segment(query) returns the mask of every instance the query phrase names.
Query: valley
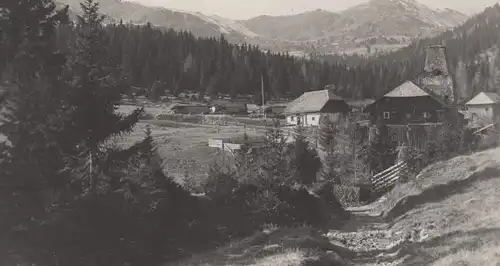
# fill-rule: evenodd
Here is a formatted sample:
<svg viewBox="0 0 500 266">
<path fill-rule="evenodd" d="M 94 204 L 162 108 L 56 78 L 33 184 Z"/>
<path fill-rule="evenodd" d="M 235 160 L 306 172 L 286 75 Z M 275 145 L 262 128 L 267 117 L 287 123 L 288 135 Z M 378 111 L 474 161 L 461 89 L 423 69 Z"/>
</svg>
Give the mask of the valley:
<svg viewBox="0 0 500 266">
<path fill-rule="evenodd" d="M 499 3 L 470 18 L 451 9 L 435 10 L 412 0 L 370 0 L 337 13 L 320 9 L 287 16 L 260 16 L 246 20 L 234 20 L 195 12 L 149 7 L 121 0 L 48 0 L 40 1 L 10 1 L 0 8 L 0 214 L 0 265 L 142 266 L 157 265 L 255 266 L 372 265 L 497 265 L 499 240 L 497 239 L 500 168 L 500 7 Z M 69 15 L 61 7 L 69 3 Z"/>
</svg>

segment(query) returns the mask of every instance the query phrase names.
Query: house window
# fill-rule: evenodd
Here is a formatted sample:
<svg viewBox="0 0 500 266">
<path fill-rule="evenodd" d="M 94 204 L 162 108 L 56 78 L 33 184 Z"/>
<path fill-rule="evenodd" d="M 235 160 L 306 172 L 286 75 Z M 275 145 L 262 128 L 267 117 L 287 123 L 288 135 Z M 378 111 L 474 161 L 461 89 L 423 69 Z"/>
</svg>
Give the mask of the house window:
<svg viewBox="0 0 500 266">
<path fill-rule="evenodd" d="M 311 117 L 311 120 L 314 121 L 316 120 L 316 117 L 312 116 L 314 117 Z"/>
<path fill-rule="evenodd" d="M 489 108 L 485 108 L 485 111 L 488 112 L 489 110 Z"/>
<path fill-rule="evenodd" d="M 427 112 L 423 112 L 423 117 L 425 118 L 429 118 L 430 114 Z"/>
<path fill-rule="evenodd" d="M 390 112 L 383 112 L 383 118 L 386 119 L 390 119 Z"/>
<path fill-rule="evenodd" d="M 294 119 L 294 116 L 291 116 L 290 119 L 292 121 L 294 121 L 295 117 Z"/>
</svg>

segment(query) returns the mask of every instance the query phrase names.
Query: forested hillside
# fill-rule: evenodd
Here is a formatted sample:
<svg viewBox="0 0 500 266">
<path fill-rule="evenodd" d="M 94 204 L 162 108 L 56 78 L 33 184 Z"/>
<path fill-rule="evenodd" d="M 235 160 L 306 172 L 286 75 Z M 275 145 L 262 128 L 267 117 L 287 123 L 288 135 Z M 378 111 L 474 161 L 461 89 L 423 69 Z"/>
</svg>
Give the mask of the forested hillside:
<svg viewBox="0 0 500 266">
<path fill-rule="evenodd" d="M 120 24 L 106 26 L 108 55 L 111 64 L 120 66 L 132 86 L 150 89 L 155 82 L 163 85 L 162 89 L 177 93 L 184 91 L 193 91 L 208 94 L 230 94 L 234 96 L 241 94 L 253 94 L 260 98 L 261 88 L 261 77 L 263 75 L 267 98 L 276 98 L 288 95 L 295 97 L 312 88 L 317 89 L 334 82 L 338 84 L 340 94 L 350 97 L 356 90 L 359 97 L 364 96 L 369 97 L 371 88 L 366 87 L 366 91 L 362 93 L 359 88 L 351 89 L 350 85 L 355 83 L 357 73 L 355 69 L 350 70 L 342 64 L 335 64 L 319 63 L 282 54 L 274 54 L 262 52 L 257 46 L 229 44 L 223 36 L 219 38 L 197 38 L 187 32 L 165 31 L 155 28 L 150 25 L 141 26 Z M 72 26 L 60 26 L 58 34 L 58 44 L 65 51 L 74 38 L 74 32 Z"/>
<path fill-rule="evenodd" d="M 500 8 L 497 4 L 469 20 L 462 26 L 433 38 L 420 40 L 401 50 L 374 58 L 348 57 L 331 57 L 325 62 L 293 57 L 286 54 L 274 54 L 263 52 L 256 46 L 231 44 L 222 36 L 218 38 L 196 38 L 191 33 L 161 30 L 148 25 L 143 26 L 119 24 L 106 26 L 108 56 L 111 64 L 120 66 L 131 85 L 145 89 L 145 94 L 157 82 L 160 93 L 167 90 L 176 93 L 187 91 L 199 92 L 205 94 L 229 94 L 233 96 L 251 94 L 260 100 L 261 88 L 261 76 L 263 76 L 267 100 L 286 96 L 294 98 L 308 90 L 321 89 L 328 84 L 334 84 L 339 95 L 349 98 L 370 98 L 398 85 L 406 79 L 410 79 L 423 68 L 424 50 L 428 45 L 445 42 L 452 71 L 456 74 L 457 84 L 465 99 L 476 91 L 495 87 L 493 80 L 496 72 L 493 64 L 473 60 L 481 53 L 495 45 L 498 41 L 500 20 Z M 60 47 L 65 51 L 69 40 L 75 38 L 72 26 L 63 26 L 59 28 L 58 41 Z M 477 76 L 478 71 L 483 75 Z"/>
<path fill-rule="evenodd" d="M 459 89 L 461 98 L 468 98 L 480 91 L 494 91 L 499 87 L 498 74 L 500 67 L 500 62 L 497 58 L 498 51 L 497 46 L 500 36 L 500 6 L 496 4 L 466 21 L 463 25 L 432 38 L 422 39 L 413 43 L 409 46 L 398 51 L 376 57 L 369 58 L 358 56 L 327 56 L 323 58 L 330 63 L 342 60 L 356 69 L 364 69 L 376 66 L 385 70 L 381 72 L 370 71 L 376 75 L 380 73 L 375 80 L 376 88 L 383 90 L 392 87 L 402 80 L 410 79 L 423 68 L 425 55 L 425 48 L 434 44 L 445 44 L 447 48 L 448 61 L 457 87 Z M 366 82 L 362 82 L 361 86 L 364 90 Z"/>
</svg>

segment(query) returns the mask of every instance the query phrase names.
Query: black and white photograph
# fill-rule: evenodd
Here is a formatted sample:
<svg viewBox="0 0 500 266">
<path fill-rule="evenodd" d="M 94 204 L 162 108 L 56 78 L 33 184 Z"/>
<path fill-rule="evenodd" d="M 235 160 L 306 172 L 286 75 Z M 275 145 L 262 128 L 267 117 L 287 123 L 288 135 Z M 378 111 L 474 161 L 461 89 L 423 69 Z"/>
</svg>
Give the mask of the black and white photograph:
<svg viewBox="0 0 500 266">
<path fill-rule="evenodd" d="M 0 0 L 0 266 L 475 266 L 500 266 L 500 3 L 496 0 L 43 0 Z"/>
</svg>

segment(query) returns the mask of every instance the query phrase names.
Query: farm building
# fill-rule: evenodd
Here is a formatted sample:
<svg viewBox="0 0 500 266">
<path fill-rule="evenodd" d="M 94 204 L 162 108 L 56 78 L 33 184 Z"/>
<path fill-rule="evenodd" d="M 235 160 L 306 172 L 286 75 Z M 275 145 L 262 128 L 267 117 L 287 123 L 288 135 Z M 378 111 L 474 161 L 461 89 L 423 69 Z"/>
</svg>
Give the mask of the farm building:
<svg viewBox="0 0 500 266">
<path fill-rule="evenodd" d="M 210 108 L 209 106 L 201 105 L 188 105 L 178 104 L 173 106 L 169 109 L 174 113 L 179 114 L 205 114 L 210 112 Z"/>
<path fill-rule="evenodd" d="M 491 92 L 480 92 L 478 94 L 465 104 L 467 111 L 466 110 L 467 116 L 471 124 L 477 124 L 479 127 L 487 123 L 491 123 L 496 120 L 497 120 L 500 114 L 500 97 L 498 94 Z"/>
<path fill-rule="evenodd" d="M 447 102 L 428 91 L 418 86 L 411 81 L 407 81 L 386 94 L 371 105 L 365 108 L 365 112 L 369 113 L 372 125 L 376 123 L 387 126 L 390 134 L 394 136 L 396 141 L 400 143 L 411 142 L 418 146 L 423 145 L 425 140 L 429 134 L 437 134 L 442 125 L 451 119 L 455 112 Z"/>
<path fill-rule="evenodd" d="M 342 117 L 346 115 L 350 110 L 350 108 L 346 101 L 340 97 L 335 95 L 331 90 L 321 90 L 315 91 L 307 92 L 287 105 L 284 113 L 286 116 L 286 121 L 287 125 L 296 125 L 300 123 L 305 126 L 318 126 L 321 118 L 328 117 L 334 121 L 338 121 Z"/>
<path fill-rule="evenodd" d="M 247 104 L 243 102 L 226 102 L 228 103 L 223 103 L 212 105 L 211 109 L 212 113 L 216 113 L 235 114 L 246 114 L 248 110 L 247 108 Z"/>
<path fill-rule="evenodd" d="M 429 93 L 424 89 L 418 86 L 411 81 L 407 81 L 394 89 L 384 95 L 384 96 L 365 108 L 365 112 L 369 113 L 373 123 L 380 123 L 386 125 L 400 125 L 417 124 L 442 123 L 446 118 L 445 113 L 450 107 L 437 97 Z"/>
<path fill-rule="evenodd" d="M 432 136 L 437 137 L 438 132 L 442 129 L 442 125 L 449 121 L 454 117 L 459 116 L 460 122 L 464 122 L 464 116 L 452 108 L 454 97 L 454 90 L 451 77 L 448 72 L 445 47 L 440 45 L 434 45 L 428 47 L 425 62 L 425 66 L 422 72 L 412 81 L 407 81 L 395 88 L 378 99 L 372 104 L 365 108 L 364 112 L 368 113 L 372 124 L 376 123 L 387 126 L 391 136 L 394 136 L 396 141 L 400 143 L 408 143 L 416 147 L 423 147 L 425 140 Z"/>
</svg>

